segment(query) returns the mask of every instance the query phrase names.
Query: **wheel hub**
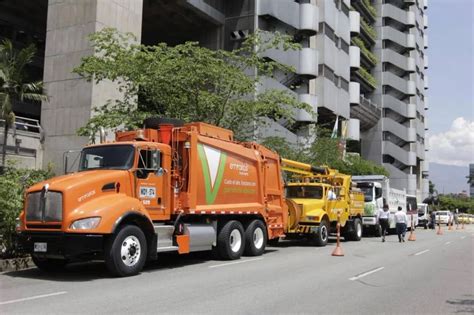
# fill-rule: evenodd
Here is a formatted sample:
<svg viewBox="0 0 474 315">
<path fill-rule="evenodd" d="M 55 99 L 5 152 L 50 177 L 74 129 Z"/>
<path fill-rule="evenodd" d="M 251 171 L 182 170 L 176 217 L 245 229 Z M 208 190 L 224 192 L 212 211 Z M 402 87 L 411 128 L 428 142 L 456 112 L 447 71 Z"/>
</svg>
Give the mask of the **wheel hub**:
<svg viewBox="0 0 474 315">
<path fill-rule="evenodd" d="M 264 234 L 261 228 L 256 228 L 254 231 L 253 235 L 253 239 L 254 247 L 258 249 L 262 248 L 264 241 Z"/>
<path fill-rule="evenodd" d="M 121 256 L 122 262 L 126 265 L 130 267 L 136 265 L 138 262 L 140 258 L 141 250 L 141 246 L 140 242 L 136 236 L 131 235 L 126 238 L 125 239 L 122 244 L 121 251 Z"/>
<path fill-rule="evenodd" d="M 236 229 L 235 229 L 231 232 L 230 237 L 230 246 L 231 250 L 235 253 L 239 251 L 241 247 L 242 243 L 242 237 L 240 232 Z"/>
</svg>

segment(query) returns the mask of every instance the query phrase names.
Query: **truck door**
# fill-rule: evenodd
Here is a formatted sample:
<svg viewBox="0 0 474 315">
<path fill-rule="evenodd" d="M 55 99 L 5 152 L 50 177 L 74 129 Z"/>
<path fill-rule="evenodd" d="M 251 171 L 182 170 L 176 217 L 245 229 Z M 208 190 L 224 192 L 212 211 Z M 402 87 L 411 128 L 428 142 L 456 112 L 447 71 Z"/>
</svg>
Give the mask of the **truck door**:
<svg viewBox="0 0 474 315">
<path fill-rule="evenodd" d="M 161 153 L 159 150 L 152 148 L 144 148 L 139 150 L 138 157 L 138 162 L 135 179 L 136 181 L 136 195 L 137 197 L 148 211 L 152 219 L 158 219 L 165 214 L 165 206 L 163 198 L 164 171 L 161 166 Z"/>
</svg>

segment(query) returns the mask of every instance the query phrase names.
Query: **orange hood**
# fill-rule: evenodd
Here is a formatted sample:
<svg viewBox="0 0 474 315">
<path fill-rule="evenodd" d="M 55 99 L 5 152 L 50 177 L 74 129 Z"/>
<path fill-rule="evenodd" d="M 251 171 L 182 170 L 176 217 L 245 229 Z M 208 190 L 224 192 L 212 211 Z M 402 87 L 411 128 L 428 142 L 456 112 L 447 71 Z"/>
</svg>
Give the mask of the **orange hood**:
<svg viewBox="0 0 474 315">
<path fill-rule="evenodd" d="M 69 174 L 52 178 L 38 183 L 30 187 L 27 192 L 38 191 L 42 189 L 47 183 L 49 186 L 49 191 L 57 191 L 69 193 L 82 191 L 86 193 L 95 189 L 99 193 L 104 185 L 110 183 L 121 182 L 121 187 L 126 188 L 129 183 L 129 172 L 122 170 L 92 170 L 90 171 L 86 171 Z"/>
</svg>

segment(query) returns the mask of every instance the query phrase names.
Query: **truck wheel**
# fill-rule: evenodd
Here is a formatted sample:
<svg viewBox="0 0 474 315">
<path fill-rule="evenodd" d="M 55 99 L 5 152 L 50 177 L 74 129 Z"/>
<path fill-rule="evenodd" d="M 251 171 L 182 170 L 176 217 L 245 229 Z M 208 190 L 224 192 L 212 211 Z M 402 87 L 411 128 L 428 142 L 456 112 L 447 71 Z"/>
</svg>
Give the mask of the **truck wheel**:
<svg viewBox="0 0 474 315">
<path fill-rule="evenodd" d="M 124 277 L 138 274 L 142 269 L 145 263 L 147 255 L 147 245 L 145 236 L 141 229 L 133 225 L 125 225 L 114 235 L 107 241 L 105 249 L 105 262 L 108 269 L 113 275 Z"/>
<path fill-rule="evenodd" d="M 329 230 L 328 226 L 328 222 L 326 220 L 322 220 L 324 221 L 321 221 L 320 225 L 316 234 L 314 234 L 314 241 L 317 246 L 326 246 L 328 242 Z"/>
<path fill-rule="evenodd" d="M 35 255 L 32 255 L 32 260 L 37 267 L 42 270 L 47 272 L 58 271 L 62 269 L 67 265 L 68 261 L 69 260 L 61 259 L 41 258 Z"/>
<path fill-rule="evenodd" d="M 362 236 L 362 224 L 360 219 L 359 218 L 355 218 L 353 222 L 353 229 L 347 236 L 348 240 L 355 241 L 360 241 Z"/>
<path fill-rule="evenodd" d="M 239 221 L 231 220 L 226 223 L 220 230 L 218 234 L 217 241 L 217 251 L 219 258 L 227 260 L 232 260 L 239 259 L 243 253 L 245 244 L 244 241 L 244 230 L 242 225 Z"/>
<path fill-rule="evenodd" d="M 266 228 L 261 220 L 254 220 L 249 224 L 245 230 L 245 247 L 244 254 L 248 256 L 258 256 L 262 255 L 265 249 L 266 245 L 267 237 Z"/>
</svg>

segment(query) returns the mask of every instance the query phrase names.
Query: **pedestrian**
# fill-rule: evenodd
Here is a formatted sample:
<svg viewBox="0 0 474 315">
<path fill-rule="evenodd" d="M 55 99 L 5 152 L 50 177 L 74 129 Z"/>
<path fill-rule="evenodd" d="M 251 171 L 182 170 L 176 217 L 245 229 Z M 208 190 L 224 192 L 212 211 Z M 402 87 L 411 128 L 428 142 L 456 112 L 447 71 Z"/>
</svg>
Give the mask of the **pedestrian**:
<svg viewBox="0 0 474 315">
<path fill-rule="evenodd" d="M 382 242 L 385 242 L 385 236 L 388 230 L 389 226 L 389 219 L 390 215 L 389 208 L 388 204 L 384 204 L 382 209 L 377 210 L 377 223 L 381 226 L 382 234 Z"/>
<path fill-rule="evenodd" d="M 435 211 L 431 211 L 430 213 L 431 223 L 430 227 L 431 229 L 435 229 L 436 225 L 436 213 Z"/>
<path fill-rule="evenodd" d="M 396 229 L 399 240 L 399 242 L 405 242 L 405 236 L 407 227 L 407 223 L 408 219 L 406 213 L 402 211 L 402 207 L 400 206 L 399 205 L 398 210 L 395 214 Z"/>
</svg>

